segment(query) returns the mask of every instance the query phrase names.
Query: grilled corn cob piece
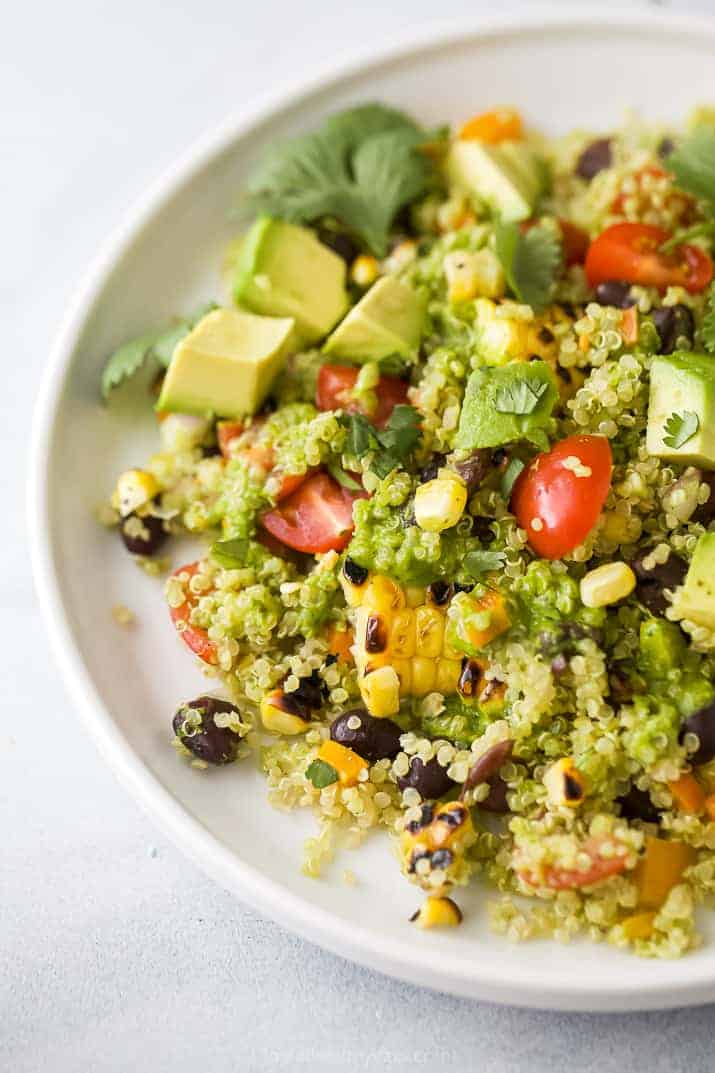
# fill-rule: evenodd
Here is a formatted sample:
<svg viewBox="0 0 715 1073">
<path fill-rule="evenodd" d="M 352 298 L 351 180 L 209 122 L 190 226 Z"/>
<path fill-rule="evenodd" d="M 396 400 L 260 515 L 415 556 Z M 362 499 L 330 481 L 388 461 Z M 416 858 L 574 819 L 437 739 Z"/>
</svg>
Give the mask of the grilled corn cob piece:
<svg viewBox="0 0 715 1073">
<path fill-rule="evenodd" d="M 452 595 L 452 586 L 437 582 L 425 589 L 404 588 L 387 576 L 364 572 L 348 559 L 341 573 L 341 580 L 347 602 L 355 612 L 355 642 L 352 649 L 358 673 L 358 682 L 363 700 L 370 714 L 377 717 L 391 716 L 398 711 L 401 696 L 421 697 L 434 691 L 447 695 L 457 692 L 496 711 L 503 705 L 504 684 L 487 678 L 488 661 L 465 655 L 466 645 L 460 649 L 450 644 L 447 635 L 447 607 Z M 509 625 L 501 596 L 490 591 L 478 606 L 488 620 L 482 629 L 469 630 L 469 650 L 482 646 Z"/>
<path fill-rule="evenodd" d="M 465 851 L 477 840 L 468 808 L 462 802 L 450 802 L 439 806 L 425 803 L 416 808 L 420 815 L 408 820 L 400 838 L 400 853 L 403 871 L 408 878 L 432 894 L 438 895 L 445 894 L 453 885 L 466 882 L 470 868 L 465 858 Z"/>
</svg>

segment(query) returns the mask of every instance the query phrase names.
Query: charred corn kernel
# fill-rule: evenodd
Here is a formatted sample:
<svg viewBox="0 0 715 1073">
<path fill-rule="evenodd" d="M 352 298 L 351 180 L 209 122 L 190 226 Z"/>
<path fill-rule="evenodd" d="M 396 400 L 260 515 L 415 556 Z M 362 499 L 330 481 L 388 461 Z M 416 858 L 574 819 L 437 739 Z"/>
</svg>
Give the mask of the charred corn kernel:
<svg viewBox="0 0 715 1073">
<path fill-rule="evenodd" d="M 416 608 L 425 602 L 425 589 L 417 586 L 407 586 L 405 589 L 405 596 L 407 608 Z"/>
<path fill-rule="evenodd" d="M 362 676 L 359 680 L 360 691 L 369 713 L 377 718 L 387 717 L 399 712 L 400 694 L 400 681 L 396 671 L 390 666 L 382 666 Z"/>
<path fill-rule="evenodd" d="M 559 394 L 561 401 L 566 401 L 574 397 L 578 390 L 582 387 L 585 382 L 585 374 L 579 369 L 574 367 L 568 368 L 557 365 L 554 369 L 555 378 Z"/>
<path fill-rule="evenodd" d="M 353 283 L 362 288 L 370 286 L 377 278 L 379 274 L 379 265 L 377 259 L 370 255 L 363 254 L 355 258 L 350 267 L 350 278 Z"/>
<path fill-rule="evenodd" d="M 434 659 L 442 654 L 445 628 L 445 613 L 435 608 L 424 606 L 415 610 L 415 649 L 419 656 L 428 659 Z"/>
<path fill-rule="evenodd" d="M 402 587 L 387 576 L 375 574 L 371 576 L 367 584 L 361 603 L 372 611 L 389 615 L 405 607 L 405 596 Z"/>
<path fill-rule="evenodd" d="M 436 478 L 418 486 L 415 493 L 414 504 L 415 519 L 418 526 L 427 532 L 439 532 L 452 527 L 460 520 L 467 502 L 467 492 L 466 485 L 459 478 Z"/>
<path fill-rule="evenodd" d="M 677 780 L 668 782 L 668 788 L 673 798 L 674 803 L 679 811 L 695 814 L 701 813 L 705 806 L 705 792 L 692 774 L 686 773 Z"/>
<path fill-rule="evenodd" d="M 347 604 L 351 607 L 356 607 L 363 601 L 369 575 L 368 571 L 347 557 L 340 572 L 340 580 Z"/>
<path fill-rule="evenodd" d="M 623 562 L 611 562 L 598 567 L 590 571 L 580 580 L 580 593 L 582 602 L 586 607 L 595 608 L 607 606 L 627 597 L 634 590 L 636 583 L 636 577 L 630 566 Z"/>
<path fill-rule="evenodd" d="M 340 783 L 344 786 L 353 786 L 357 784 L 361 770 L 366 770 L 369 766 L 368 762 L 355 751 L 335 741 L 328 740 L 323 742 L 317 754 L 318 758 L 331 765 L 337 772 Z"/>
<path fill-rule="evenodd" d="M 584 780 L 571 757 L 563 757 L 550 765 L 544 776 L 544 782 L 550 803 L 557 806 L 563 806 L 576 807 L 581 804 L 584 798 Z"/>
<path fill-rule="evenodd" d="M 423 696 L 434 690 L 436 677 L 436 667 L 434 659 L 419 657 L 415 657 L 412 662 L 412 694 L 418 697 Z"/>
<path fill-rule="evenodd" d="M 476 317 L 476 330 L 480 354 L 488 365 L 502 365 L 511 360 L 527 361 L 531 352 L 529 346 L 531 339 L 530 322 L 501 314 L 495 302 L 487 298 L 476 298 L 474 306 Z"/>
<path fill-rule="evenodd" d="M 309 722 L 289 709 L 294 706 L 290 699 L 290 694 L 286 694 L 280 689 L 276 689 L 264 696 L 261 701 L 260 708 L 261 718 L 265 729 L 273 733 L 287 735 L 296 735 L 308 730 Z"/>
<path fill-rule="evenodd" d="M 453 927 L 458 925 L 462 922 L 463 916 L 457 904 L 450 898 L 445 896 L 440 897 L 428 896 L 420 907 L 410 918 L 410 922 L 415 923 L 419 928 L 428 929 L 438 927 Z"/>
<path fill-rule="evenodd" d="M 715 822 L 715 794 L 710 794 L 705 798 L 704 807 L 709 819 Z"/>
<path fill-rule="evenodd" d="M 638 888 L 639 906 L 650 909 L 658 909 L 664 902 L 673 887 L 679 883 L 684 872 L 695 861 L 695 850 L 687 844 L 676 841 L 670 841 L 646 835 L 644 852 L 635 870 L 634 877 Z"/>
<path fill-rule="evenodd" d="M 485 248 L 475 252 L 461 250 L 449 252 L 444 258 L 443 267 L 447 284 L 448 301 L 454 304 L 470 300 L 478 296 L 493 298 L 502 296 L 505 289 L 505 279 L 502 267 L 497 257 L 491 250 Z"/>
<path fill-rule="evenodd" d="M 412 694 L 412 660 L 401 658 L 391 658 L 391 664 L 398 676 L 399 682 L 400 696 L 407 696 Z"/>
<path fill-rule="evenodd" d="M 488 589 L 480 598 L 470 594 L 460 594 L 459 601 L 450 606 L 448 613 L 447 638 L 449 646 L 464 653 L 473 654 L 481 649 L 510 627 L 511 623 L 504 598 L 497 589 Z"/>
<path fill-rule="evenodd" d="M 651 937 L 654 929 L 655 912 L 650 911 L 648 912 L 636 913 L 624 919 L 621 923 L 624 935 L 631 941 L 638 939 L 647 939 Z"/>
<path fill-rule="evenodd" d="M 436 691 L 446 695 L 456 692 L 458 687 L 461 668 L 461 660 L 443 659 L 437 660 L 434 688 Z"/>
<path fill-rule="evenodd" d="M 399 271 L 404 268 L 415 260 L 417 256 L 417 244 L 415 240 L 411 239 L 405 239 L 397 244 L 390 252 L 389 256 L 384 260 L 384 269 L 388 272 L 394 273 Z"/>
<path fill-rule="evenodd" d="M 409 659 L 415 655 L 416 613 L 413 609 L 399 611 L 395 614 L 390 634 L 389 649 L 395 656 Z"/>
<path fill-rule="evenodd" d="M 468 808 L 462 802 L 452 802 L 437 806 L 425 801 L 419 808 L 419 818 L 408 821 L 400 837 L 399 848 L 403 871 L 409 879 L 434 894 L 444 893 L 455 883 L 463 882 L 468 874 L 468 867 L 465 862 L 465 852 L 477 839 Z"/>
<path fill-rule="evenodd" d="M 151 473 L 138 469 L 130 469 L 121 474 L 118 480 L 112 500 L 112 505 L 119 513 L 121 517 L 126 517 L 152 500 L 160 490 L 157 480 Z"/>
</svg>

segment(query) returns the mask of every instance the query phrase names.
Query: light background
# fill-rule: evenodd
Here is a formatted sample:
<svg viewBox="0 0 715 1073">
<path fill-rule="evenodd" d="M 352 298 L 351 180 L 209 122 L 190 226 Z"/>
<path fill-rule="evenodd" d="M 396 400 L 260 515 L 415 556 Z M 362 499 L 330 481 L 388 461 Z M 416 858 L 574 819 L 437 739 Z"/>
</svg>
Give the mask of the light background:
<svg viewBox="0 0 715 1073">
<path fill-rule="evenodd" d="M 713 1008 L 623 1016 L 556 1015 L 489 1006 L 417 989 L 350 965 L 262 919 L 210 882 L 163 839 L 114 780 L 82 730 L 51 660 L 32 591 L 24 526 L 25 456 L 30 410 L 54 331 L 87 263 L 134 199 L 192 140 L 254 94 L 349 50 L 387 42 L 407 27 L 520 5 L 456 0 L 446 7 L 431 0 L 363 0 L 358 4 L 229 0 L 65 0 L 15 0 L 4 12 L 0 48 L 0 345 L 6 390 L 0 420 L 7 449 L 0 479 L 4 504 L 0 603 L 0 1069 L 4 1073 L 195 1073 L 366 1070 L 460 1070 L 603 1073 L 710 1073 L 714 1066 Z M 715 11 L 715 1 L 651 5 L 654 20 L 660 7 Z"/>
</svg>

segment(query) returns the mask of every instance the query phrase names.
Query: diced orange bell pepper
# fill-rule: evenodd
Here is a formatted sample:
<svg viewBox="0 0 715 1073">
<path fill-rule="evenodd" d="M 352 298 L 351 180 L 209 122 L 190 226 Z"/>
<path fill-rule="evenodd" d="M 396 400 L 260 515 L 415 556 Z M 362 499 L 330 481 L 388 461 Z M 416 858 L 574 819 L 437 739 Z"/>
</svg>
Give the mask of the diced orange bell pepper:
<svg viewBox="0 0 715 1073">
<path fill-rule="evenodd" d="M 704 807 L 706 812 L 710 820 L 715 820 L 715 793 L 709 795 L 705 798 Z"/>
<path fill-rule="evenodd" d="M 632 306 L 624 310 L 621 321 L 621 333 L 623 340 L 626 344 L 635 344 L 638 339 L 638 310 L 636 306 Z"/>
<path fill-rule="evenodd" d="M 464 124 L 459 133 L 459 138 L 463 140 L 478 140 L 488 144 L 495 144 L 508 140 L 520 140 L 523 136 L 523 124 L 519 112 L 511 108 L 498 108 L 474 116 Z"/>
<path fill-rule="evenodd" d="M 654 922 L 656 914 L 653 910 L 648 912 L 636 913 L 626 918 L 621 922 L 624 933 L 628 939 L 632 941 L 636 939 L 647 939 L 651 937 L 654 929 Z"/>
<path fill-rule="evenodd" d="M 663 904 L 671 890 L 681 879 L 684 871 L 695 861 L 695 850 L 685 843 L 647 836 L 645 840 L 645 851 L 634 872 L 639 894 L 639 906 L 651 909 L 658 909 Z"/>
<path fill-rule="evenodd" d="M 341 785 L 348 787 L 356 785 L 360 772 L 369 766 L 366 760 L 353 750 L 333 740 L 326 740 L 321 746 L 318 752 L 318 758 L 332 766 L 337 772 Z"/>
<path fill-rule="evenodd" d="M 342 628 L 332 624 L 328 632 L 327 641 L 330 653 L 338 658 L 338 660 L 346 663 L 350 663 L 354 662 L 352 654 L 350 650 L 354 641 L 352 629 L 346 628 Z"/>
<path fill-rule="evenodd" d="M 668 787 L 674 799 L 674 803 L 680 811 L 695 814 L 701 813 L 705 806 L 705 795 L 703 789 L 692 774 L 686 773 L 677 780 L 668 783 Z"/>
</svg>

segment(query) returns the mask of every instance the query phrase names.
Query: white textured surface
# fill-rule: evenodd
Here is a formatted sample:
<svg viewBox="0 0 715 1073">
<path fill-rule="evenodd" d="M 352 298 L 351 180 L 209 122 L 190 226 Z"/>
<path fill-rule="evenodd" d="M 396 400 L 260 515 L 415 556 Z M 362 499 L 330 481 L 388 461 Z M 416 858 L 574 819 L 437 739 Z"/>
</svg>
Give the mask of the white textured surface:
<svg viewBox="0 0 715 1073">
<path fill-rule="evenodd" d="M 181 2 L 71 0 L 63 5 L 33 2 L 14 6 L 0 45 L 0 184 L 3 211 L 0 301 L 5 347 L 7 462 L 3 484 L 11 491 L 3 545 L 5 569 L 0 585 L 2 643 L 0 747 L 0 1070 L 65 1073 L 261 1070 L 410 1069 L 562 1069 L 706 1073 L 712 1066 L 712 1009 L 610 1018 L 540 1014 L 480 1005 L 400 985 L 331 957 L 258 918 L 204 878 L 159 836 L 115 783 L 83 734 L 52 665 L 31 592 L 22 522 L 23 459 L 29 408 L 53 331 L 87 262 L 127 205 L 169 161 L 228 108 L 277 79 L 307 72 L 312 63 L 444 14 L 426 0 L 386 4 L 368 0 L 350 7 L 314 0 L 290 6 L 269 0 L 251 10 L 228 0 Z M 454 15 L 502 6 L 463 2 L 450 5 Z M 713 2 L 686 5 L 714 11 Z"/>
</svg>

